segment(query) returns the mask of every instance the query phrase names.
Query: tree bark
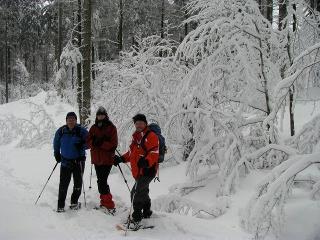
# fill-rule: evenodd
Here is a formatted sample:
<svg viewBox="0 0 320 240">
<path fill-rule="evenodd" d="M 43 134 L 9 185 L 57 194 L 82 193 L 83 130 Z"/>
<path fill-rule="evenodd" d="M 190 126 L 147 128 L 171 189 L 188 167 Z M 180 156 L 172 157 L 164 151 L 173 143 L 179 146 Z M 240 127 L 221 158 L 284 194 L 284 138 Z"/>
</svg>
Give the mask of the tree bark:
<svg viewBox="0 0 320 240">
<path fill-rule="evenodd" d="M 88 122 L 91 112 L 91 68 L 92 70 L 91 61 L 91 48 L 92 44 L 91 37 L 91 17 L 92 13 L 91 6 L 91 0 L 84 0 L 84 25 L 83 58 L 83 107 L 80 118 L 81 119 L 81 123 L 87 126 L 90 123 Z"/>
<path fill-rule="evenodd" d="M 161 25 L 160 32 L 160 36 L 163 40 L 164 36 L 164 25 L 165 9 L 165 0 L 162 0 L 161 11 Z"/>
<path fill-rule="evenodd" d="M 118 53 L 120 53 L 123 49 L 123 0 L 119 0 L 119 18 L 118 35 Z"/>
<path fill-rule="evenodd" d="M 281 0 L 279 3 L 279 11 L 278 28 L 280 31 L 287 27 L 288 27 L 288 23 L 283 21 L 287 16 L 288 13 L 287 8 L 289 5 L 288 0 Z M 289 111 L 290 131 L 290 135 L 293 136 L 295 135 L 295 129 L 294 114 L 293 110 L 294 104 L 294 85 L 293 87 L 289 89 Z M 289 65 L 291 66 L 293 62 L 291 54 L 290 37 L 289 33 L 288 35 L 288 42 L 286 47 L 289 60 Z M 294 33 L 296 30 L 296 17 L 294 13 L 293 18 L 293 22 L 292 29 Z M 285 74 L 286 68 L 290 67 L 288 66 L 284 66 L 281 70 L 281 76 L 283 80 L 285 78 Z M 295 10 L 297 6 L 293 5 L 293 9 Z"/>
<path fill-rule="evenodd" d="M 77 99 L 79 110 L 79 114 L 81 117 L 82 113 L 83 104 L 82 99 L 83 91 L 82 72 L 82 64 L 81 62 L 77 64 Z M 82 33 L 81 35 L 82 29 L 82 15 L 81 17 L 82 9 L 81 0 L 78 0 L 77 22 L 78 26 L 77 29 L 78 33 L 77 35 L 78 45 L 79 49 L 81 49 L 82 41 Z M 80 122 L 82 121 L 80 117 Z"/>
<path fill-rule="evenodd" d="M 5 28 L 5 81 L 6 103 L 10 102 L 9 101 L 9 89 L 8 68 L 8 37 L 8 20 L 6 17 Z"/>
<path fill-rule="evenodd" d="M 294 106 L 294 93 L 295 89 L 293 85 L 289 90 L 289 105 L 290 123 L 290 132 L 291 136 L 294 136 L 295 134 L 295 129 L 294 112 L 293 110 Z M 295 13 L 293 15 L 293 32 L 295 32 L 297 27 L 297 21 Z M 293 4 L 293 10 L 296 11 L 296 6 L 297 5 Z M 291 61 L 290 59 L 290 65 L 294 64 L 293 63 L 292 59 Z"/>
<path fill-rule="evenodd" d="M 58 0 L 58 46 L 57 59 L 58 69 L 60 69 L 60 58 L 62 51 L 62 0 Z"/>
</svg>

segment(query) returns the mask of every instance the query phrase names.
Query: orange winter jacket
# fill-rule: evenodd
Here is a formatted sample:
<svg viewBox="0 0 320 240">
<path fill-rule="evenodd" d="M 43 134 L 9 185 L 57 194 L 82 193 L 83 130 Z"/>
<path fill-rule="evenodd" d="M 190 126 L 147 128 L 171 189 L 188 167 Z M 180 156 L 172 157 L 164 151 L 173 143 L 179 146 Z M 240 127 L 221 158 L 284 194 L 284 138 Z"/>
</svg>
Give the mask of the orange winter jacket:
<svg viewBox="0 0 320 240">
<path fill-rule="evenodd" d="M 159 143 L 157 135 L 153 132 L 147 127 L 143 132 L 135 132 L 132 136 L 132 140 L 129 151 L 125 153 L 122 157 L 124 158 L 125 162 L 130 162 L 132 173 L 134 178 L 136 179 L 143 175 L 155 176 L 158 168 L 159 148 Z M 148 161 L 149 167 L 148 169 L 139 169 L 137 163 L 142 156 Z M 141 143 L 142 138 L 147 133 L 147 137 L 145 138 L 144 143 Z"/>
</svg>

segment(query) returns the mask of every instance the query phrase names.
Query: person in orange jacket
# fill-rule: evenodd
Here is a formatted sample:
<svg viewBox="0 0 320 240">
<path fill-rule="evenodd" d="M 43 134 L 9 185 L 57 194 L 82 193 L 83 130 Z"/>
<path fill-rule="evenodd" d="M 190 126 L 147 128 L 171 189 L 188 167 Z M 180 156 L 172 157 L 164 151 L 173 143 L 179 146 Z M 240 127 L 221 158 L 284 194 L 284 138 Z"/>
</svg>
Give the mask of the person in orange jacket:
<svg viewBox="0 0 320 240">
<path fill-rule="evenodd" d="M 129 151 L 121 156 L 115 156 L 114 163 L 115 166 L 122 162 L 130 162 L 132 174 L 136 181 L 131 192 L 131 199 L 133 207 L 132 219 L 134 223 L 139 223 L 144 218 L 148 218 L 152 215 L 151 206 L 151 200 L 149 196 L 149 185 L 156 175 L 158 169 L 159 147 L 159 141 L 157 135 L 153 132 L 149 130 L 146 116 L 142 114 L 138 114 L 132 118 L 135 125 L 136 131 L 133 133 Z"/>
</svg>

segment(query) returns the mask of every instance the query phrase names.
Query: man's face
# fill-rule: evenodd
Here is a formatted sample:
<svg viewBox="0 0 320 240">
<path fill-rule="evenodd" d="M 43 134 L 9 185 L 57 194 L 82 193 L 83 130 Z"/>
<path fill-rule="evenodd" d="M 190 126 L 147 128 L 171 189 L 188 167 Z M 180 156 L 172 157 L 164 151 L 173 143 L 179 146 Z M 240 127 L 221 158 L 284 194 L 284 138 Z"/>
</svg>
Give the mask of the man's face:
<svg viewBox="0 0 320 240">
<path fill-rule="evenodd" d="M 97 115 L 97 120 L 103 120 L 107 117 L 105 115 Z"/>
<path fill-rule="evenodd" d="M 67 126 L 71 129 L 73 129 L 75 126 L 77 122 L 77 119 L 75 117 L 71 116 L 72 117 L 68 117 L 66 120 Z"/>
<path fill-rule="evenodd" d="M 141 132 L 146 128 L 147 124 L 143 121 L 136 121 L 135 124 L 136 131 Z"/>
</svg>

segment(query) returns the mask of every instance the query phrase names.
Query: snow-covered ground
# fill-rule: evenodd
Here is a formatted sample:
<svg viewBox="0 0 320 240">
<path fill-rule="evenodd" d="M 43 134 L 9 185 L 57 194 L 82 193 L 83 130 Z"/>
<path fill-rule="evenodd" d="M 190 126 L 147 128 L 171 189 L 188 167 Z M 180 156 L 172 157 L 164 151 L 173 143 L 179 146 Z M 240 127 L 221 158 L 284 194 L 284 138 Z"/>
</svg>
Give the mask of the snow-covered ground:
<svg viewBox="0 0 320 240">
<path fill-rule="evenodd" d="M 0 240 L 19 239 L 113 239 L 124 239 L 123 233 L 116 230 L 115 225 L 125 218 L 127 213 L 122 214 L 112 217 L 93 209 L 99 202 L 95 175 L 93 170 L 92 186 L 89 190 L 90 170 L 90 158 L 88 158 L 84 175 L 87 206 L 78 211 L 68 211 L 62 214 L 58 214 L 54 211 L 56 207 L 59 178 L 59 169 L 57 168 L 37 205 L 34 202 L 48 177 L 55 163 L 52 152 L 52 146 L 48 144 L 34 148 L 16 148 L 19 139 L 6 145 L 0 146 Z M 231 240 L 252 239 L 253 236 L 243 231 L 239 222 L 239 213 L 251 197 L 257 185 L 264 175 L 263 171 L 254 171 L 242 181 L 236 194 L 230 198 L 230 208 L 227 213 L 215 219 L 201 219 L 190 216 L 157 212 L 158 217 L 150 220 L 156 227 L 154 229 L 135 232 L 130 232 L 126 238 L 131 239 L 204 239 Z M 286 206 L 286 222 L 280 239 L 301 240 L 320 240 L 320 202 L 310 200 L 309 191 L 302 189 L 295 189 Z M 160 170 L 161 183 L 151 183 L 151 198 L 155 198 L 168 192 L 168 188 L 174 184 L 186 182 L 185 164 Z M 42 104 L 58 126 L 64 123 L 66 112 L 74 110 L 72 106 L 60 103 L 51 105 L 45 105 L 46 93 L 43 92 L 30 100 L 38 104 Z M 118 204 L 130 205 L 128 191 L 118 170 L 114 169 L 109 180 L 111 190 Z M 189 194 L 189 199 L 209 205 L 215 202 L 218 185 L 218 179 L 214 177 L 207 186 Z M 20 118 L 29 118 L 29 109 L 24 100 L 15 102 L 0 106 L 0 118 L 11 115 Z M 296 117 L 298 130 L 306 122 L 311 119 L 311 113 L 320 112 L 320 106 L 304 105 L 299 105 L 296 109 Z M 133 181 L 125 165 L 121 165 L 131 186 Z M 69 187 L 69 195 L 72 191 L 72 182 Z M 271 234 L 268 239 L 276 239 Z M 80 199 L 83 203 L 83 194 Z M 288 124 L 284 124 L 285 130 Z M 66 200 L 69 201 L 70 194 Z"/>
</svg>

